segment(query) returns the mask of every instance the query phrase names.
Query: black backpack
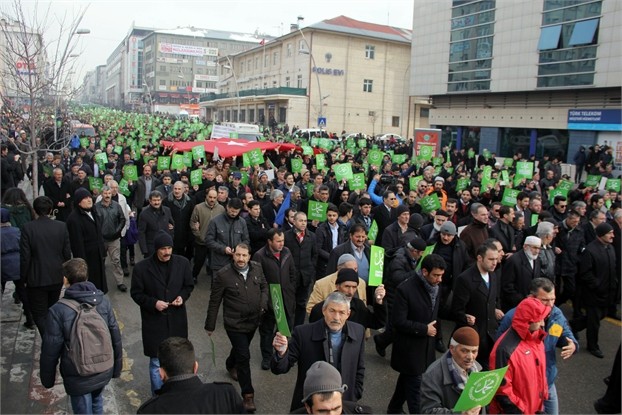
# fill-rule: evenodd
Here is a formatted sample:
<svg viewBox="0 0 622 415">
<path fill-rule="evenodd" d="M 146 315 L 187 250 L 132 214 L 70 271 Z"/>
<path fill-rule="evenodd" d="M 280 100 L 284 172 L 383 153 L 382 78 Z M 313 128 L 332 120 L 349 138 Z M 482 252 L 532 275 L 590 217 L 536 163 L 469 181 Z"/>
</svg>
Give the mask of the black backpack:
<svg viewBox="0 0 622 415">
<path fill-rule="evenodd" d="M 108 371 L 114 367 L 114 355 L 111 335 L 107 323 L 99 313 L 95 306 L 86 303 L 82 303 L 62 297 L 58 302 L 63 304 L 74 310 L 77 314 L 72 326 L 70 337 L 65 343 L 68 357 L 75 367 L 79 375 L 84 376 L 88 376 Z"/>
</svg>

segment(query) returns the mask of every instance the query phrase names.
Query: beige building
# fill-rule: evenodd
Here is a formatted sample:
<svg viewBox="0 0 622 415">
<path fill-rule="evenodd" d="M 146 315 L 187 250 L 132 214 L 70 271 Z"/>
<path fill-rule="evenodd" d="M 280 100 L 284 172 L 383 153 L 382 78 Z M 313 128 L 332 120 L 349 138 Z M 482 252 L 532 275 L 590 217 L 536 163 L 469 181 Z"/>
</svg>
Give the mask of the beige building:
<svg viewBox="0 0 622 415">
<path fill-rule="evenodd" d="M 219 93 L 202 95 L 200 102 L 202 114 L 210 120 L 270 124 L 275 123 L 314 129 L 325 120 L 325 128 L 332 132 L 360 132 L 368 134 L 391 133 L 410 136 L 419 116 L 419 108 L 409 99 L 407 86 L 409 81 L 411 30 L 357 21 L 343 15 L 302 28 L 293 24 L 289 33 L 250 50 L 219 58 Z"/>
</svg>

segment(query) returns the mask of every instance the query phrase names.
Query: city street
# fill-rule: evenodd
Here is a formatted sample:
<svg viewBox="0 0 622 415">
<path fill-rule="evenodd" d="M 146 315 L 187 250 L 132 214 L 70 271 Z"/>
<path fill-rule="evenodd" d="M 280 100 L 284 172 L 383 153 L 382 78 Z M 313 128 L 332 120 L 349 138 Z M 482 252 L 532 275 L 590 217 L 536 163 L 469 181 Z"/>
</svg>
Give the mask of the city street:
<svg viewBox="0 0 622 415">
<path fill-rule="evenodd" d="M 54 389 L 46 390 L 41 386 L 38 377 L 38 356 L 41 340 L 34 330 L 27 330 L 22 325 L 24 320 L 19 306 L 13 304 L 11 283 L 2 298 L 2 413 L 64 413 L 71 412 L 69 401 L 65 396 L 60 377 Z M 113 380 L 105 390 L 106 413 L 135 413 L 139 405 L 149 397 L 148 359 L 143 355 L 140 327 L 140 315 L 138 307 L 131 299 L 129 292 L 123 293 L 113 288 L 109 293 L 122 331 L 124 352 L 124 366 L 121 378 Z M 618 321 L 606 319 L 601 326 L 601 348 L 605 355 L 605 359 L 597 359 L 585 351 L 585 336 L 583 332 L 580 342 L 582 350 L 568 361 L 558 362 L 559 374 L 557 385 L 560 402 L 560 413 L 594 413 L 592 402 L 603 394 L 606 387 L 602 379 L 609 375 L 614 356 L 620 341 L 620 325 Z M 224 361 L 229 352 L 229 343 L 222 325 L 222 314 L 213 336 L 215 360 L 214 366 L 211 342 L 203 328 L 209 297 L 209 285 L 203 272 L 198 285 L 187 303 L 190 323 L 190 337 L 196 348 L 200 377 L 205 381 L 231 381 L 225 369 Z M 296 377 L 296 366 L 289 374 L 277 376 L 260 369 L 259 335 L 256 334 L 251 351 L 252 359 L 253 382 L 258 413 L 287 413 Z M 394 388 L 397 375 L 390 367 L 390 348 L 385 359 L 376 354 L 373 342 L 370 338 L 366 343 L 366 369 L 364 397 L 361 402 L 370 406 L 378 413 L 384 413 Z M 447 322 L 443 324 L 446 342 L 454 324 Z M 115 286 L 109 272 L 109 287 Z"/>
</svg>

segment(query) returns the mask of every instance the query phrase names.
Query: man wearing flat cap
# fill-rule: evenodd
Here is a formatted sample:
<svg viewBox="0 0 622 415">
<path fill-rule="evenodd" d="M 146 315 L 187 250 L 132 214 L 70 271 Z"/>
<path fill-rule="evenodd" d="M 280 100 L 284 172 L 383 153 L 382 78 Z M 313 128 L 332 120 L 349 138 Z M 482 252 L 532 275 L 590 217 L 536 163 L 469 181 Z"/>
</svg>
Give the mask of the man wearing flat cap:
<svg viewBox="0 0 622 415">
<path fill-rule="evenodd" d="M 173 254 L 173 239 L 167 232 L 161 231 L 154 237 L 154 254 L 137 263 L 133 270 L 132 281 L 130 293 L 133 300 L 140 306 L 143 350 L 145 355 L 150 358 L 149 369 L 152 395 L 163 385 L 159 372 L 158 347 L 162 341 L 172 336 L 188 338 L 188 324 L 185 304 L 194 288 L 190 263 L 185 257 Z"/>
<path fill-rule="evenodd" d="M 600 322 L 607 314 L 609 307 L 615 303 L 617 293 L 619 289 L 616 271 L 616 257 L 612 245 L 614 238 L 614 231 L 612 226 L 605 222 L 596 227 L 596 239 L 588 244 L 580 257 L 578 275 L 577 273 L 578 285 L 577 291 L 581 299 L 581 304 L 585 307 L 587 316 L 586 324 L 587 330 L 586 336 L 588 351 L 597 358 L 605 357 L 599 347 L 599 334 Z M 583 328 L 575 321 L 570 321 L 574 330 Z"/>
<path fill-rule="evenodd" d="M 465 387 L 468 377 L 471 373 L 481 371 L 481 365 L 476 361 L 479 345 L 479 336 L 476 330 L 470 327 L 461 327 L 453 333 L 450 343 L 449 350 L 433 363 L 428 368 L 422 377 L 421 392 L 421 413 L 453 413 L 453 409 Z M 471 415 L 480 413 L 481 405 L 463 413 Z"/>
</svg>

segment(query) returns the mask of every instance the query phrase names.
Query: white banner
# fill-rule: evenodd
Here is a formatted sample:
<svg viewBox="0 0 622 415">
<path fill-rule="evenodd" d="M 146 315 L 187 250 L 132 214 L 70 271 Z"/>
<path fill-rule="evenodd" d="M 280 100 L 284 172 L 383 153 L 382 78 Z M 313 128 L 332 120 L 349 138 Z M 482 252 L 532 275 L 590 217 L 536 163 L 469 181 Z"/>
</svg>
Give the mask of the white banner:
<svg viewBox="0 0 622 415">
<path fill-rule="evenodd" d="M 160 53 L 176 54 L 180 55 L 195 56 L 199 57 L 206 56 L 218 56 L 218 48 L 206 48 L 198 46 L 185 45 L 166 43 L 159 43 L 159 49 Z"/>
</svg>

